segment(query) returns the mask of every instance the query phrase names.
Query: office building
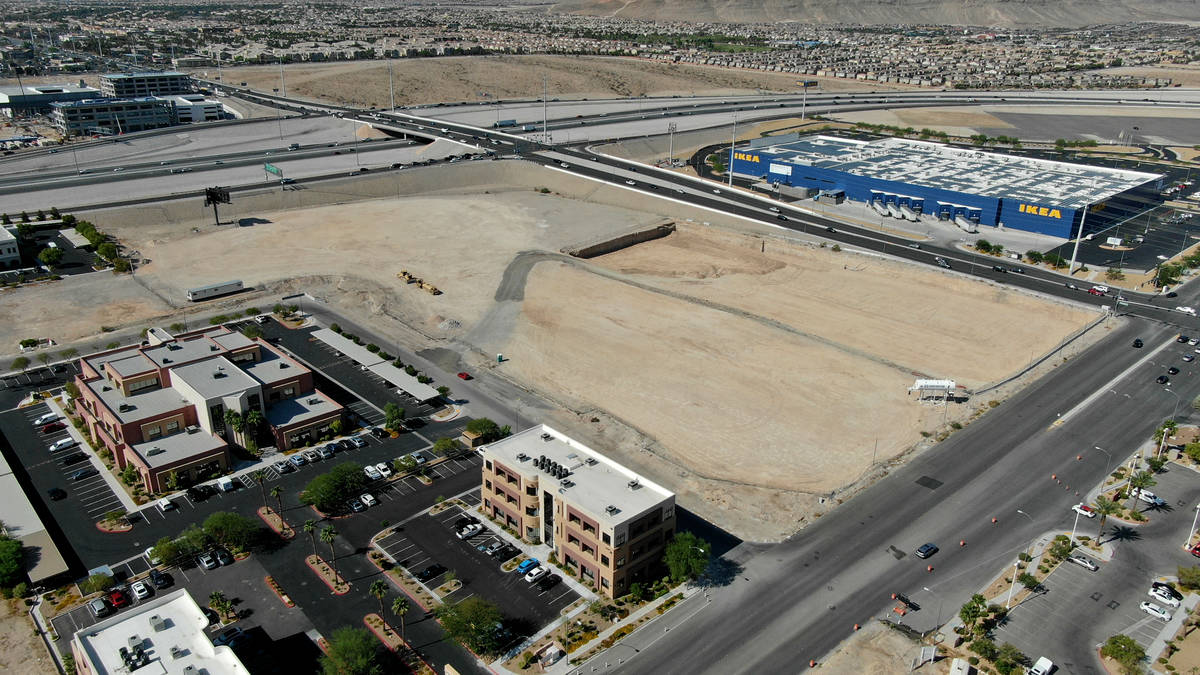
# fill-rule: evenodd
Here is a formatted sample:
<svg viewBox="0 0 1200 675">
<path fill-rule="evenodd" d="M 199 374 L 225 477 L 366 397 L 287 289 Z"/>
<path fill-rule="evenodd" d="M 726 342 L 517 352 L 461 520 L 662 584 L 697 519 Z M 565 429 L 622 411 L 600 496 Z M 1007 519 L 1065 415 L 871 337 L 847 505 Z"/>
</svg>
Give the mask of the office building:
<svg viewBox="0 0 1200 675">
<path fill-rule="evenodd" d="M 100 91 L 92 87 L 84 86 L 81 81 L 80 85 L 62 84 L 50 84 L 0 87 L 0 111 L 10 117 L 32 114 L 45 114 L 51 112 L 51 104 L 55 103 L 98 98 Z"/>
<path fill-rule="evenodd" d="M 130 98 L 187 94 L 194 92 L 194 83 L 190 76 L 180 72 L 140 72 L 132 73 L 106 74 L 101 76 L 101 92 L 105 97 Z"/>
<path fill-rule="evenodd" d="M 179 118 L 173 101 L 155 97 L 129 99 L 114 98 L 106 99 L 94 99 L 52 104 L 51 121 L 64 136 L 93 135 L 115 135 L 177 125 Z"/>
<path fill-rule="evenodd" d="M 665 548 L 675 534 L 674 494 L 573 439 L 543 424 L 480 447 L 484 462 L 482 482 L 482 508 L 489 517 L 519 533 L 524 541 L 549 544 L 558 560 L 584 582 L 610 598 L 625 595 L 633 583 L 649 583 L 660 576 Z"/>
</svg>

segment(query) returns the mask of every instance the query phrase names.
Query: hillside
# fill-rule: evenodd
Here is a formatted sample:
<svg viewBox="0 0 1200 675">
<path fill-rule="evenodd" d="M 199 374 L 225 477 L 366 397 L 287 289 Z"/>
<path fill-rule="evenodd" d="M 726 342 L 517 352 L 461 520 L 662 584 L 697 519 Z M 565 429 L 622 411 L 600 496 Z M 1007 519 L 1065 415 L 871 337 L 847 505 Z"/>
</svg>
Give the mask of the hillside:
<svg viewBox="0 0 1200 675">
<path fill-rule="evenodd" d="M 566 0 L 553 5 L 554 12 L 646 19 L 729 22 L 738 23 L 791 21 L 809 23 L 909 24 L 943 24 L 985 26 L 1075 26 L 1142 21 L 1180 22 L 1200 22 L 1200 0 Z"/>
</svg>

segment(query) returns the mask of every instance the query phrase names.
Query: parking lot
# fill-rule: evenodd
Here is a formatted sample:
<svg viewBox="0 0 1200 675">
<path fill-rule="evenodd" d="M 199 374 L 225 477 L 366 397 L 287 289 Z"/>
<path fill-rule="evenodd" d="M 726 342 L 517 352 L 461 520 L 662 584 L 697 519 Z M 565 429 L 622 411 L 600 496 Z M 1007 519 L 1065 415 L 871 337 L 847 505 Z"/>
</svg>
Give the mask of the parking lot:
<svg viewBox="0 0 1200 675">
<path fill-rule="evenodd" d="M 77 248 L 55 229 L 35 231 L 32 244 L 23 247 L 23 263 L 26 267 L 20 270 L 8 270 L 0 271 L 0 282 L 16 282 L 19 276 L 29 277 L 45 273 L 37 259 L 38 253 L 52 243 L 64 253 L 62 260 L 53 270 L 54 274 L 67 275 L 90 273 L 94 272 L 93 266 L 97 260 L 96 254 L 89 250 Z M 32 221 L 35 226 L 38 221 Z"/>
<path fill-rule="evenodd" d="M 59 385 L 79 372 L 77 362 L 65 362 L 42 367 L 31 368 L 23 372 L 8 374 L 0 379 L 0 390 L 15 389 L 32 385 Z M 37 359 L 38 352 L 29 356 L 32 362 Z M 52 358 L 58 358 L 51 352 L 47 352 L 52 354 Z"/>
<path fill-rule="evenodd" d="M 479 519 L 484 528 L 482 532 L 466 540 L 459 539 L 455 532 L 456 521 L 475 514 L 455 506 L 435 515 L 423 515 L 408 521 L 378 541 L 379 547 L 398 564 L 415 576 L 431 566 L 442 565 L 446 570 L 422 582 L 432 590 L 445 581 L 446 574 L 452 572 L 463 584 L 462 588 L 446 597 L 445 602 L 459 602 L 476 595 L 496 604 L 504 615 L 510 631 L 517 635 L 530 635 L 557 617 L 560 610 L 577 600 L 580 596 L 565 583 L 539 585 L 526 582 L 520 573 L 502 571 L 501 564 L 515 556 L 509 555 L 489 556 L 480 549 L 496 542 L 511 543 L 511 538 L 502 535 L 484 519 Z M 470 503 L 478 504 L 478 489 L 463 500 Z"/>
</svg>

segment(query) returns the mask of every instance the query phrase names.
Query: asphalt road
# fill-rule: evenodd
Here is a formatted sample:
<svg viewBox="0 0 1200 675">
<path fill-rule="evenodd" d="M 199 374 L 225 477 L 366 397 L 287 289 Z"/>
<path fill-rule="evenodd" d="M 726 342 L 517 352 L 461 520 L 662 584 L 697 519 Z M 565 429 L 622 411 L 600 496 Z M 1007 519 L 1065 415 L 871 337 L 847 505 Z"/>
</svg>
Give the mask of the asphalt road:
<svg viewBox="0 0 1200 675">
<path fill-rule="evenodd" d="M 1109 458 L 1092 448 L 1098 444 L 1118 459 L 1138 446 L 1175 407 L 1177 399 L 1152 381 L 1163 365 L 1146 363 L 1112 386 L 1108 381 L 1149 353 L 1129 347 L 1133 337 L 1143 337 L 1150 349 L 1175 336 L 1170 328 L 1133 319 L 1104 342 L 1062 366 L 1036 384 L 830 513 L 780 546 L 742 545 L 729 556 L 743 567 L 728 586 L 714 590 L 708 607 L 679 610 L 697 614 L 668 634 L 633 635 L 627 647 L 640 650 L 621 672 L 684 672 L 711 673 L 795 672 L 820 659 L 854 631 L 852 627 L 888 611 L 892 591 L 912 596 L 929 586 L 952 612 L 1002 568 L 1040 532 L 1070 525 L 1070 506 L 1109 470 Z M 1200 392 L 1200 378 L 1176 379 L 1175 387 L 1185 403 Z M 911 553 L 927 540 L 940 544 L 942 551 L 926 562 Z M 1055 428 L 1053 422 L 1096 391 L 1100 397 Z M 1154 359 L 1176 362 L 1180 349 L 1174 344 Z M 937 618 L 927 614 L 919 628 L 931 628 Z M 1031 515 L 1030 520 L 1016 513 L 1018 508 Z"/>
</svg>

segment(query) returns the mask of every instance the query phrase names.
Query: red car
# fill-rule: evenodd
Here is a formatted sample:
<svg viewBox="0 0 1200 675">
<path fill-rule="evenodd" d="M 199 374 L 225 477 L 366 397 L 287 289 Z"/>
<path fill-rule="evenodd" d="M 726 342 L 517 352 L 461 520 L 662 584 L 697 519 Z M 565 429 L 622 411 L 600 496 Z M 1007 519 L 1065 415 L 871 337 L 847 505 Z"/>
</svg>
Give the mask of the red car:
<svg viewBox="0 0 1200 675">
<path fill-rule="evenodd" d="M 1198 543 L 1192 547 L 1191 546 L 1190 553 L 1194 556 L 1200 558 L 1200 543 Z"/>
<path fill-rule="evenodd" d="M 60 420 L 44 425 L 41 429 L 41 433 L 47 434 L 61 430 L 65 428 L 65 423 Z"/>
<path fill-rule="evenodd" d="M 113 590 L 109 596 L 109 600 L 114 608 L 120 608 L 129 604 L 129 598 L 122 590 Z"/>
<path fill-rule="evenodd" d="M 471 375 L 469 373 L 465 372 L 459 372 L 456 376 L 463 380 L 469 380 L 473 379 Z"/>
</svg>

